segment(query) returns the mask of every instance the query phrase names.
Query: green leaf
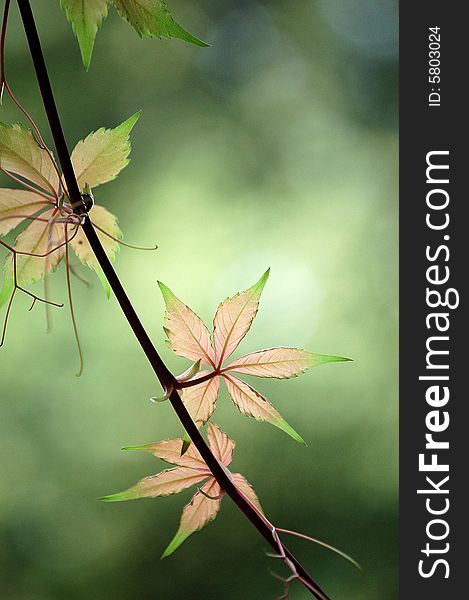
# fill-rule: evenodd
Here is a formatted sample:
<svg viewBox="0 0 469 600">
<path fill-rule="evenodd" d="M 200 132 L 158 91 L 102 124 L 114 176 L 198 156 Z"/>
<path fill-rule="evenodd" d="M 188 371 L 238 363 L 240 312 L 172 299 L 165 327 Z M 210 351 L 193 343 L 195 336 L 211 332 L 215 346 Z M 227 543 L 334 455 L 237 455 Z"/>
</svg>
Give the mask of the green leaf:
<svg viewBox="0 0 469 600">
<path fill-rule="evenodd" d="M 192 441 L 189 435 L 185 430 L 183 434 L 182 441 L 183 441 L 180 454 L 182 456 L 186 453 L 190 446 L 192 442 Z"/>
<path fill-rule="evenodd" d="M 290 436 L 296 441 L 302 445 L 307 446 L 306 441 L 281 417 L 277 420 L 271 423 L 282 430 Z"/>
<path fill-rule="evenodd" d="M 349 361 L 352 359 L 329 355 L 325 355 L 309 352 L 295 348 L 275 347 L 251 353 L 236 359 L 229 364 L 225 366 L 225 370 L 261 377 L 284 379 L 297 376 L 305 371 L 309 368 L 321 364 Z"/>
<path fill-rule="evenodd" d="M 113 262 L 120 246 L 116 240 L 122 238 L 122 233 L 118 225 L 117 218 L 103 207 L 99 205 L 95 205 L 89 213 L 91 222 L 102 229 L 96 232 L 110 261 Z M 93 270 L 94 270 L 101 282 L 108 300 L 110 299 L 111 289 L 110 285 L 81 227 L 76 234 L 70 240 L 70 245 L 82 264 L 86 265 Z M 111 238 L 104 234 L 101 230 L 105 231 L 113 237 Z"/>
<path fill-rule="evenodd" d="M 71 159 L 80 189 L 84 189 L 87 184 L 91 189 L 115 179 L 122 169 L 128 165 L 131 146 L 129 135 L 140 115 L 140 110 L 115 128 L 109 129 L 101 128 L 89 134 L 85 139 L 78 142 L 71 155 Z"/>
<path fill-rule="evenodd" d="M 164 38 L 177 38 L 201 47 L 209 47 L 206 43 L 191 34 L 185 30 L 175 21 L 170 13 L 164 0 L 112 0 L 114 5 L 122 18 L 128 21 L 134 28 L 140 36 Z"/>
<path fill-rule="evenodd" d="M 64 11 L 73 31 L 77 38 L 79 43 L 82 60 L 86 69 L 89 69 L 95 39 L 98 29 L 107 15 L 108 11 L 108 0 L 61 0 L 61 7 Z"/>
<path fill-rule="evenodd" d="M 224 373 L 223 377 L 229 393 L 234 403 L 241 413 L 254 418 L 259 421 L 264 421 L 268 422 L 282 430 L 289 435 L 300 444 L 307 445 L 303 439 L 281 416 L 268 400 L 250 385 L 231 374 Z"/>
<path fill-rule="evenodd" d="M 248 332 L 258 311 L 259 303 L 262 292 L 270 273 L 269 268 L 254 285 L 245 291 L 239 292 L 219 305 L 213 321 L 214 328 L 213 333 L 214 347 L 219 367 L 225 359 L 231 355 Z"/>
<path fill-rule="evenodd" d="M 161 282 L 158 282 L 166 306 L 165 323 L 164 330 L 167 336 L 170 348 L 177 354 L 194 361 L 200 360 L 202 364 L 207 365 L 215 366 L 215 357 L 209 331 L 201 319 L 188 307 L 178 299 L 168 287 Z"/>
<path fill-rule="evenodd" d="M 176 534 L 160 558 L 165 558 L 171 554 L 193 533 L 199 530 L 216 517 L 220 508 L 221 496 L 221 489 L 216 481 L 213 477 L 206 482 L 194 496 L 190 502 L 184 507 L 178 530 Z"/>
<path fill-rule="evenodd" d="M 175 467 L 163 471 L 155 475 L 143 478 L 136 484 L 130 488 L 121 492 L 99 498 L 102 502 L 116 502 L 172 495 L 204 481 L 211 473 L 207 471 L 198 471 L 188 467 Z"/>
<path fill-rule="evenodd" d="M 34 221 L 16 238 L 15 248 L 19 253 L 16 258 L 16 277 L 18 286 L 25 286 L 36 282 L 42 279 L 57 267 L 64 256 L 64 226 L 56 223 L 50 223 L 46 220 L 53 218 L 54 209 L 43 213 L 46 222 Z M 3 269 L 3 284 L 0 294 L 0 306 L 7 302 L 14 288 L 14 261 L 11 252 L 6 258 Z"/>
<path fill-rule="evenodd" d="M 8 125 L 0 122 L 0 167 L 4 170 L 15 174 L 35 184 L 51 195 L 55 195 L 59 187 L 59 179 L 56 166 L 47 150 L 39 145 L 32 132 L 19 123 Z"/>
</svg>

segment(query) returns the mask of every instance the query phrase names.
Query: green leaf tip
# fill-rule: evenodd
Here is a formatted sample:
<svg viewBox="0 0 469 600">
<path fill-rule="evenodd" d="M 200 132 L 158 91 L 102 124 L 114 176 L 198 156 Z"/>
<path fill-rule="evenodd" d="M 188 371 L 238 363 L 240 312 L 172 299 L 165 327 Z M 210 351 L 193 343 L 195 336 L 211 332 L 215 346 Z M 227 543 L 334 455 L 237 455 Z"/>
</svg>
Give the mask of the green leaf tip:
<svg viewBox="0 0 469 600">
<path fill-rule="evenodd" d="M 269 267 L 260 278 L 254 285 L 252 289 L 259 289 L 259 292 L 262 292 L 263 288 L 264 288 L 270 274 L 270 267 Z"/>
<path fill-rule="evenodd" d="M 136 450 L 147 451 L 151 451 L 151 448 L 148 446 L 150 445 L 128 445 L 130 446 L 125 446 L 120 449 L 124 451 L 131 450 Z"/>
<path fill-rule="evenodd" d="M 162 282 L 158 280 L 157 283 L 164 298 L 167 296 L 173 295 L 170 289 Z"/>
<path fill-rule="evenodd" d="M 175 21 L 170 13 L 164 0 L 140 0 L 137 2 L 130 0 L 113 0 L 113 3 L 121 17 L 128 22 L 136 31 L 140 37 L 177 38 L 200 47 L 206 47 L 209 45 L 184 29 Z"/>
<path fill-rule="evenodd" d="M 305 441 L 282 417 L 277 421 L 271 423 L 286 433 L 291 437 L 298 443 L 307 447 L 307 443 Z"/>
<path fill-rule="evenodd" d="M 163 297 L 166 306 L 168 307 L 172 304 L 181 302 L 169 288 L 165 284 L 160 281 L 157 281 L 159 287 Z"/>
<path fill-rule="evenodd" d="M 323 364 L 342 362 L 351 362 L 354 360 L 350 358 L 331 355 L 326 355 L 314 353 L 309 353 L 312 361 L 312 366 Z"/>
<path fill-rule="evenodd" d="M 180 456 L 182 456 L 186 453 L 190 446 L 192 442 L 192 441 L 187 432 L 184 432 L 184 434 L 182 440 L 182 444 L 180 454 Z"/>
<path fill-rule="evenodd" d="M 133 114 L 127 119 L 118 126 L 116 127 L 116 131 L 122 132 L 125 135 L 129 135 L 133 128 L 136 123 L 141 116 L 142 110 L 139 110 Z"/>
<path fill-rule="evenodd" d="M 161 560 L 169 556 L 177 550 L 187 538 L 190 534 L 183 532 L 178 531 L 165 550 L 161 556 Z"/>
<path fill-rule="evenodd" d="M 65 13 L 74 33 L 78 40 L 82 61 L 87 71 L 90 66 L 92 54 L 97 33 L 108 13 L 108 0 L 79 1 L 75 0 L 60 0 L 61 8 Z"/>
<path fill-rule="evenodd" d="M 101 502 L 117 502 L 131 500 L 136 499 L 135 493 L 133 488 L 129 488 L 129 489 L 121 492 L 105 496 L 98 498 Z"/>
</svg>

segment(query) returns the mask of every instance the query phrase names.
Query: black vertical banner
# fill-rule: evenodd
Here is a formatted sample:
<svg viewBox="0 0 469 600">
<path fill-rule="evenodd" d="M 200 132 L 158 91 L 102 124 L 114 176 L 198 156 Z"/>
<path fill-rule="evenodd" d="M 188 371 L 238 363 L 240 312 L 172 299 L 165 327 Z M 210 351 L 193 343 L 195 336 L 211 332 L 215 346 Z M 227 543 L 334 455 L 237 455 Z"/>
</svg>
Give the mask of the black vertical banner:
<svg viewBox="0 0 469 600">
<path fill-rule="evenodd" d="M 468 68 L 467 24 L 462 14 L 463 4 L 430 0 L 423 3 L 401 2 L 400 51 L 401 78 L 400 95 L 400 276 L 400 351 L 401 355 L 400 400 L 401 598 L 429 600 L 468 597 L 462 579 L 468 571 L 466 554 L 468 461 L 469 434 L 467 416 L 468 393 L 463 380 L 469 373 L 467 333 L 466 294 L 469 269 L 468 190 L 464 188 L 469 170 L 467 164 L 468 152 L 464 141 L 468 133 L 466 88 Z"/>
</svg>

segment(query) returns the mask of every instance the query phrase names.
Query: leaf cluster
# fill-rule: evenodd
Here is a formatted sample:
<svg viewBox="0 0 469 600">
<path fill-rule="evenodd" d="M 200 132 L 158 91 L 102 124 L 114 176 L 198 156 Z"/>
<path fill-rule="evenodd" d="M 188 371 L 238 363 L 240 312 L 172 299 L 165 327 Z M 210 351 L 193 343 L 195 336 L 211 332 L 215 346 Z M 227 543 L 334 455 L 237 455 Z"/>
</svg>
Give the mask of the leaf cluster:
<svg viewBox="0 0 469 600">
<path fill-rule="evenodd" d="M 20 124 L 7 125 L 0 122 L 0 170 L 21 188 L 0 188 L 0 238 L 28 223 L 18 234 L 12 246 L 0 240 L 0 244 L 9 250 L 3 266 L 3 275 L 0 287 L 0 308 L 8 302 L 8 313 L 17 288 L 27 292 L 25 287 L 47 277 L 65 257 L 68 276 L 70 267 L 68 259 L 68 246 L 72 249 L 80 262 L 94 270 L 100 279 L 108 297 L 110 293 L 109 284 L 81 228 L 81 218 L 72 205 L 62 176 L 53 155 L 36 134 Z M 103 128 L 91 133 L 77 144 L 70 156 L 80 189 L 88 191 L 115 178 L 128 163 L 131 148 L 129 135 L 139 116 L 137 112 L 113 130 Z M 103 206 L 94 205 L 89 212 L 89 217 L 96 228 L 101 242 L 110 260 L 114 260 L 122 237 L 117 218 Z"/>
<path fill-rule="evenodd" d="M 193 421 L 200 427 L 209 421 L 215 410 L 221 381 L 225 382 L 229 395 L 241 413 L 272 424 L 285 432 L 298 442 L 305 444 L 304 440 L 281 416 L 273 405 L 251 385 L 239 378 L 238 374 L 266 378 L 285 379 L 298 376 L 312 366 L 350 360 L 342 357 L 314 353 L 296 348 L 278 347 L 257 351 L 228 361 L 248 332 L 258 311 L 261 295 L 269 275 L 268 269 L 253 286 L 220 302 L 214 317 L 212 334 L 199 316 L 173 294 L 166 285 L 159 282 L 166 308 L 164 330 L 167 336 L 166 343 L 176 354 L 194 362 L 177 380 L 182 399 Z M 131 446 L 124 448 L 144 450 L 178 467 L 144 478 L 128 490 L 102 498 L 110 502 L 161 496 L 177 493 L 208 478 L 183 511 L 178 531 L 162 557 L 169 555 L 191 534 L 204 526 L 217 516 L 223 492 L 189 439 L 185 437 L 141 446 Z M 209 445 L 214 455 L 224 467 L 239 490 L 261 511 L 260 505 L 254 490 L 241 474 L 227 471 L 232 458 L 235 443 L 210 421 L 207 428 Z"/>
<path fill-rule="evenodd" d="M 164 0 L 60 0 L 60 4 L 66 15 L 78 40 L 83 63 L 86 68 L 90 66 L 93 49 L 97 32 L 108 13 L 108 6 L 114 6 L 120 16 L 132 26 L 140 37 L 177 38 L 201 47 L 207 47 L 207 44 L 187 31 L 174 20 Z"/>
</svg>

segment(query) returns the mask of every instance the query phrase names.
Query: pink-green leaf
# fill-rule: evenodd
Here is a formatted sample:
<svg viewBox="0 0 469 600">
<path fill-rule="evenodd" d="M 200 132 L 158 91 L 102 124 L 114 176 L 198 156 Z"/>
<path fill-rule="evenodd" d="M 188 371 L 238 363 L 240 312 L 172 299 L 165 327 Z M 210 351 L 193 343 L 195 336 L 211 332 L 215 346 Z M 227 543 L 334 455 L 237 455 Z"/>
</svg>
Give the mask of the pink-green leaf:
<svg viewBox="0 0 469 600">
<path fill-rule="evenodd" d="M 33 192 L 23 190 L 2 188 L 0 191 L 0 236 L 6 234 L 15 228 L 28 217 L 32 216 L 40 210 L 45 208 L 51 205 L 43 198 Z"/>
<path fill-rule="evenodd" d="M 97 234 L 109 259 L 113 262 L 119 249 L 119 243 L 111 238 L 121 239 L 122 233 L 119 227 L 117 218 L 105 208 L 96 204 L 91 210 L 89 214 L 92 222 L 103 230 L 107 232 L 112 238 L 105 234 L 98 229 Z M 93 251 L 92 250 L 81 227 L 77 234 L 71 240 L 70 244 L 80 261 L 96 272 L 102 284 L 108 299 L 110 296 L 110 287 L 108 282 Z"/>
<path fill-rule="evenodd" d="M 297 376 L 305 371 L 309 368 L 320 364 L 345 361 L 349 359 L 336 356 L 316 354 L 301 349 L 291 348 L 283 348 L 279 347 L 262 350 L 241 357 L 234 360 L 224 368 L 227 370 L 260 377 L 284 379 Z"/>
<path fill-rule="evenodd" d="M 92 188 L 114 179 L 129 162 L 128 158 L 131 148 L 129 135 L 140 115 L 138 111 L 117 127 L 112 129 L 101 128 L 91 133 L 83 140 L 79 141 L 72 152 L 71 159 L 80 189 L 84 189 L 86 183 Z"/>
<path fill-rule="evenodd" d="M 202 486 L 201 490 L 195 494 L 190 503 L 184 507 L 178 531 L 164 552 L 162 558 L 166 557 L 173 553 L 191 534 L 200 529 L 215 518 L 220 508 L 221 498 L 217 498 L 221 495 L 221 490 L 217 482 L 212 478 Z"/>
<path fill-rule="evenodd" d="M 124 501 L 145 498 L 153 498 L 161 496 L 166 496 L 178 493 L 185 489 L 202 481 L 208 477 L 210 473 L 204 472 L 200 472 L 190 468 L 184 467 L 177 467 L 160 472 L 156 475 L 150 476 L 140 480 L 137 484 L 122 492 L 100 498 L 103 501 L 109 502 Z"/>
<path fill-rule="evenodd" d="M 36 184 L 44 190 L 53 194 L 57 192 L 59 185 L 59 178 L 54 164 L 48 152 L 38 144 L 31 131 L 19 124 L 7 125 L 0 123 L 0 168 L 4 170 L 15 174 Z"/>
<path fill-rule="evenodd" d="M 209 420 L 215 409 L 219 388 L 219 376 L 216 376 L 201 384 L 181 389 L 182 399 L 193 420 L 199 427 Z M 207 372 L 200 372 L 195 379 L 205 376 Z"/>
<path fill-rule="evenodd" d="M 17 254 L 16 266 L 17 282 L 18 286 L 25 286 L 33 283 L 43 278 L 50 272 L 55 269 L 64 255 L 64 226 L 59 224 L 52 224 L 41 221 L 34 221 L 18 236 L 15 242 L 16 251 L 42 256 L 31 256 L 27 254 Z M 14 263 L 11 253 L 6 259 L 4 266 L 3 283 L 0 293 L 0 307 L 6 302 L 14 288 Z M 42 214 L 45 219 L 52 218 L 55 213 L 51 210 Z"/>
<path fill-rule="evenodd" d="M 276 409 L 257 391 L 245 382 L 232 375 L 227 375 L 226 372 L 223 376 L 229 393 L 233 401 L 242 414 L 253 417 L 258 420 L 268 422 L 284 431 L 299 443 L 305 444 L 304 440 L 300 436 L 280 415 Z"/>
<path fill-rule="evenodd" d="M 165 440 L 155 443 L 139 446 L 126 446 L 123 450 L 141 450 L 152 453 L 156 457 L 161 459 L 171 464 L 194 469 L 200 471 L 205 470 L 210 474 L 206 465 L 193 443 L 182 457 L 181 452 L 183 441 L 181 438 Z"/>
<path fill-rule="evenodd" d="M 172 292 L 167 286 L 160 282 L 158 282 L 166 306 L 165 325 L 164 329 L 167 335 L 169 347 L 177 354 L 190 360 L 196 361 L 200 359 L 202 364 L 214 366 L 215 361 L 215 357 L 208 329 L 200 318 L 188 307 L 181 302 Z"/>
<path fill-rule="evenodd" d="M 228 466 L 232 462 L 233 454 L 235 447 L 235 442 L 215 424 L 209 422 L 208 427 L 208 437 L 210 448 L 215 456 L 224 466 Z"/>
<path fill-rule="evenodd" d="M 233 473 L 232 476 L 234 484 L 238 487 L 243 494 L 254 504 L 259 511 L 263 513 L 262 507 L 256 494 L 253 488 L 249 482 L 245 478 L 242 474 L 238 473 Z"/>
<path fill-rule="evenodd" d="M 267 280 L 269 273 L 268 269 L 255 285 L 247 290 L 239 293 L 232 297 L 227 299 L 219 305 L 214 320 L 214 344 L 218 365 L 221 365 L 224 360 L 230 356 L 250 329 L 253 320 L 257 313 L 261 294 Z"/>
</svg>

